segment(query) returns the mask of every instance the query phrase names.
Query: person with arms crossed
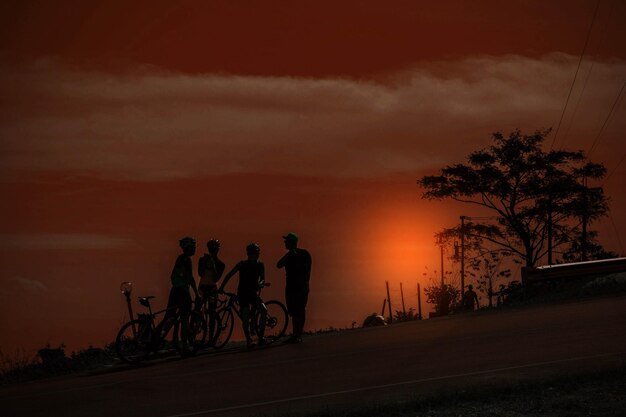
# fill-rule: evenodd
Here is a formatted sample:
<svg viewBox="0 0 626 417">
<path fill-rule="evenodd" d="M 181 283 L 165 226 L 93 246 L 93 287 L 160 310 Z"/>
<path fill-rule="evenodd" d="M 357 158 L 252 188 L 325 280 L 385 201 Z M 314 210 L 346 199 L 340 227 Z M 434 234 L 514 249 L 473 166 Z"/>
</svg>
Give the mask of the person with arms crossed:
<svg viewBox="0 0 626 417">
<path fill-rule="evenodd" d="M 220 241 L 216 239 L 212 239 L 207 242 L 208 253 L 206 253 L 199 259 L 198 266 L 198 273 L 200 277 L 198 288 L 200 295 L 200 301 L 195 307 L 199 309 L 206 304 L 209 318 L 209 334 L 214 335 L 217 321 L 216 314 L 218 290 L 217 285 L 225 269 L 225 264 L 217 257 L 221 246 Z"/>
</svg>

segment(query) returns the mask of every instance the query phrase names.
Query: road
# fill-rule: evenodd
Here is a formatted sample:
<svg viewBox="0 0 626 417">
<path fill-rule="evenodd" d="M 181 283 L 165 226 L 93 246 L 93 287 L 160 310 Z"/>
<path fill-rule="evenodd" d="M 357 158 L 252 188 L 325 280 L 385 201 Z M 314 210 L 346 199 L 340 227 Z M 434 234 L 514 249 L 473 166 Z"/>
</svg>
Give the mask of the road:
<svg viewBox="0 0 626 417">
<path fill-rule="evenodd" d="M 475 313 L 375 328 L 353 330 L 310 336 L 300 345 L 274 345 L 263 349 L 204 353 L 191 358 L 163 361 L 138 368 L 116 367 L 110 372 L 95 375 L 71 376 L 0 388 L 0 414 L 4 416 L 213 416 L 287 415 L 308 411 L 338 410 L 366 404 L 405 400 L 412 397 L 460 389 L 478 384 L 531 380 L 538 377 L 567 374 L 585 369 L 607 368 L 624 365 L 626 361 L 626 297 L 622 296 L 488 313 Z"/>
</svg>

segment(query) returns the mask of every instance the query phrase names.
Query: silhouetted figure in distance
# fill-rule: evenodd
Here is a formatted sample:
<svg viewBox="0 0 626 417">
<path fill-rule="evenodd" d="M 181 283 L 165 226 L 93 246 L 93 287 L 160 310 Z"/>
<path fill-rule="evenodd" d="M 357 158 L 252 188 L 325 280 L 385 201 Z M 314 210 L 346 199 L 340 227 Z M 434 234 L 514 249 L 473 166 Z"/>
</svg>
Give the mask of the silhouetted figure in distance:
<svg viewBox="0 0 626 417">
<path fill-rule="evenodd" d="M 292 336 L 283 343 L 301 343 L 306 316 L 306 308 L 309 292 L 309 285 L 312 262 L 311 256 L 307 250 L 298 247 L 298 237 L 295 233 L 291 232 L 283 236 L 285 247 L 288 251 L 277 263 L 278 268 L 285 268 L 286 276 L 286 282 L 285 293 L 288 312 L 292 319 Z"/>
<path fill-rule="evenodd" d="M 217 321 L 216 314 L 218 291 L 217 284 L 221 277 L 225 269 L 225 264 L 217 257 L 221 246 L 220 241 L 216 239 L 212 239 L 207 242 L 208 253 L 206 253 L 199 259 L 198 266 L 198 273 L 200 277 L 198 288 L 200 295 L 200 302 L 197 303 L 196 308 L 199 309 L 206 304 L 209 315 L 209 333 L 211 336 L 215 334 L 215 328 Z"/>
<path fill-rule="evenodd" d="M 184 237 L 178 242 L 183 252 L 177 258 L 170 277 L 172 286 L 169 295 L 166 313 L 163 320 L 159 325 L 159 334 L 166 334 L 174 323 L 176 314 L 179 313 L 181 317 L 181 335 L 182 341 L 185 345 L 187 341 L 188 322 L 191 310 L 192 302 L 189 291 L 190 286 L 194 293 L 197 299 L 198 293 L 192 270 L 192 262 L 191 257 L 195 254 L 196 248 L 196 242 L 194 238 L 190 237 Z M 184 350 L 188 347 L 183 346 Z"/>
<path fill-rule="evenodd" d="M 260 313 L 260 327 L 258 330 L 259 345 L 265 345 L 264 333 L 267 314 L 267 310 L 259 295 L 260 290 L 265 281 L 264 264 L 259 260 L 260 252 L 259 244 L 251 243 L 246 247 L 247 259 L 239 262 L 234 267 L 225 277 L 219 291 L 223 291 L 223 289 L 234 274 L 239 272 L 239 282 L 237 292 L 237 296 L 241 311 L 243 329 L 248 348 L 254 347 L 249 328 L 251 311 L 256 308 Z"/>
<path fill-rule="evenodd" d="M 475 307 L 477 310 L 479 307 L 479 301 L 476 292 L 473 291 L 473 285 L 468 285 L 468 290 L 464 293 L 463 298 L 463 306 L 465 311 L 474 311 Z"/>
</svg>

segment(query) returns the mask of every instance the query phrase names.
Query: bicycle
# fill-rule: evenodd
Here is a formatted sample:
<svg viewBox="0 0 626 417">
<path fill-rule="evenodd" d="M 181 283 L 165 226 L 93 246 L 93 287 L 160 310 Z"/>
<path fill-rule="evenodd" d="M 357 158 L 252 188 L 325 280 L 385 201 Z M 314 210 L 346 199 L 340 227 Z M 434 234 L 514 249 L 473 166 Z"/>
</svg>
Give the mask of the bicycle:
<svg viewBox="0 0 626 417">
<path fill-rule="evenodd" d="M 236 294 L 227 292 L 223 292 L 223 296 L 218 301 L 216 334 L 213 343 L 213 347 L 217 349 L 221 348 L 227 344 L 232 335 L 234 327 L 234 313 L 242 320 L 241 308 Z M 282 302 L 275 300 L 271 300 L 263 303 L 267 310 L 265 325 L 265 339 L 270 343 L 276 341 L 285 334 L 288 324 L 288 320 L 287 310 Z M 261 325 L 261 314 L 256 307 L 251 313 L 250 324 L 250 335 L 258 335 L 258 330 Z M 259 290 L 259 295 L 262 288 L 266 286 L 270 286 L 270 283 L 264 283 Z"/>
<path fill-rule="evenodd" d="M 173 321 L 165 324 L 165 317 L 159 325 L 155 325 L 155 318 L 169 310 L 167 308 L 156 312 L 152 311 L 150 301 L 155 296 L 138 297 L 141 305 L 148 309 L 148 313 L 139 313 L 136 319 L 132 319 L 121 327 L 117 335 L 115 343 L 115 349 L 118 356 L 123 362 L 134 364 L 141 362 L 149 355 L 158 351 L 165 345 L 167 336 L 173 328 L 172 343 L 181 356 L 188 356 L 196 353 L 200 346 L 203 335 L 202 330 L 198 325 L 200 321 L 198 312 L 192 311 L 190 315 L 187 330 L 187 340 L 183 340 L 183 326 L 181 326 L 181 317 L 178 313 L 168 320 Z M 164 327 L 166 332 L 160 335 Z"/>
</svg>

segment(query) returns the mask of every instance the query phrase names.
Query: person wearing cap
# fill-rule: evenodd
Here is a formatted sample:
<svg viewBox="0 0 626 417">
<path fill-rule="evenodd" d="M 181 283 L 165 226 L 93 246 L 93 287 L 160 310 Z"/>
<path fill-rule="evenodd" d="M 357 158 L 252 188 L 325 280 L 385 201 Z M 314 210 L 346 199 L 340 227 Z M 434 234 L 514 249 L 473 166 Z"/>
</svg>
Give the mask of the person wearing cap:
<svg viewBox="0 0 626 417">
<path fill-rule="evenodd" d="M 225 265 L 218 257 L 218 253 L 220 249 L 221 245 L 220 241 L 216 239 L 212 239 L 207 242 L 208 253 L 206 253 L 198 260 L 198 274 L 200 278 L 198 285 L 198 290 L 200 294 L 200 301 L 195 305 L 198 310 L 205 304 L 208 311 L 209 323 L 209 334 L 214 335 L 217 321 L 216 317 L 217 299 L 218 295 L 217 284 L 221 277 L 225 269 Z"/>
<path fill-rule="evenodd" d="M 306 305 L 308 300 L 309 290 L 309 284 L 311 271 L 312 261 L 310 253 L 306 250 L 298 247 L 298 237 L 295 233 L 291 232 L 283 237 L 285 247 L 288 251 L 277 263 L 278 268 L 285 268 L 286 278 L 286 282 L 285 293 L 288 312 L 292 319 L 292 336 L 284 342 L 286 343 L 301 343 L 306 316 Z"/>
<path fill-rule="evenodd" d="M 196 242 L 194 238 L 190 237 L 184 237 L 179 242 L 182 252 L 177 258 L 170 277 L 172 287 L 171 287 L 168 300 L 167 310 L 163 319 L 157 330 L 166 334 L 174 323 L 177 312 L 181 317 L 181 333 L 183 344 L 187 341 L 187 329 L 188 318 L 190 314 L 192 302 L 189 291 L 190 287 L 193 291 L 197 299 L 198 293 L 193 275 L 192 262 L 191 257 L 196 253 Z"/>
</svg>

